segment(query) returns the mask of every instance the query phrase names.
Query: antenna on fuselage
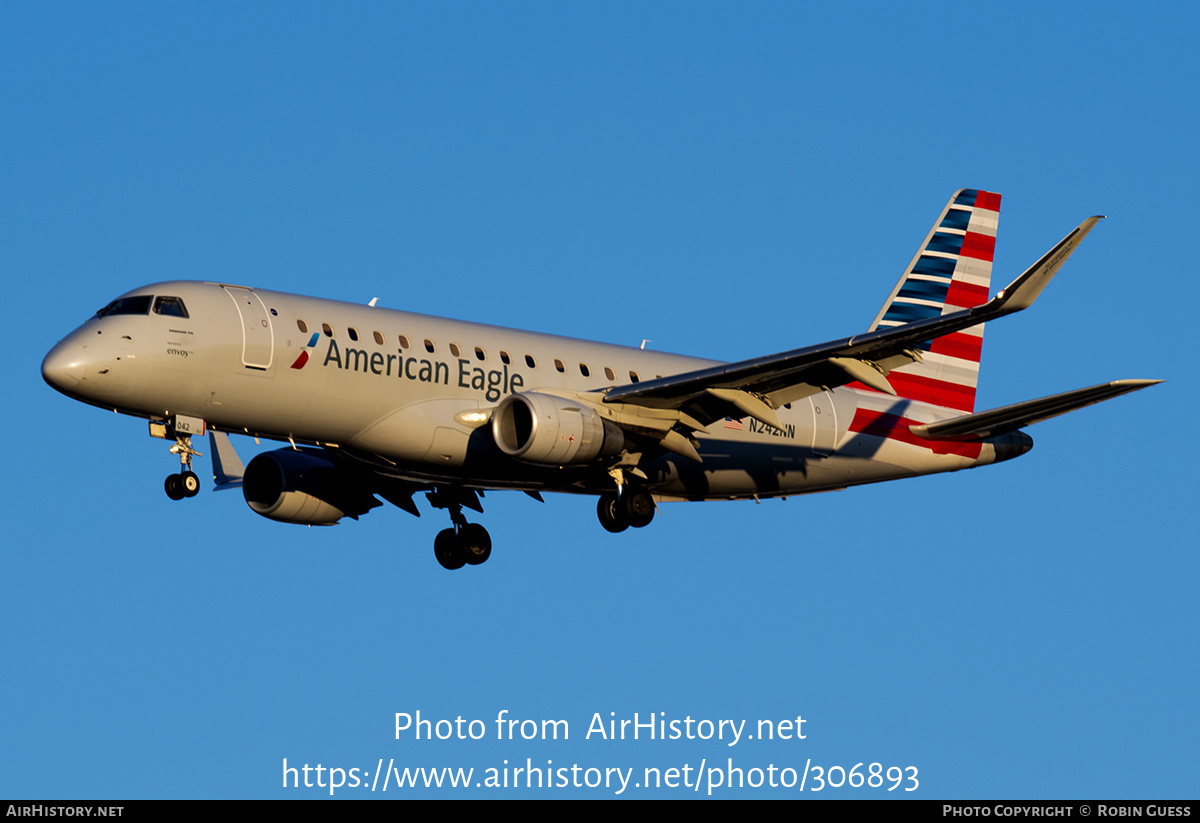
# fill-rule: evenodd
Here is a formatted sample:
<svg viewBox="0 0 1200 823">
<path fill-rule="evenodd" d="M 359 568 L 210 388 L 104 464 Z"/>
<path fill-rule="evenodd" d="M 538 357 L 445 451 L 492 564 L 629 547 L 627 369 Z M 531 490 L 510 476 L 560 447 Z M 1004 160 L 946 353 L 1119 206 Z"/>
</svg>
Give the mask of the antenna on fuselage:
<svg viewBox="0 0 1200 823">
<path fill-rule="evenodd" d="M 369 303 L 369 307 L 375 307 L 376 303 L 379 298 L 377 297 L 373 297 Z"/>
<path fill-rule="evenodd" d="M 646 345 L 648 342 L 653 342 L 649 339 L 643 339 L 641 343 L 640 348 L 642 350 L 644 350 Z"/>
</svg>

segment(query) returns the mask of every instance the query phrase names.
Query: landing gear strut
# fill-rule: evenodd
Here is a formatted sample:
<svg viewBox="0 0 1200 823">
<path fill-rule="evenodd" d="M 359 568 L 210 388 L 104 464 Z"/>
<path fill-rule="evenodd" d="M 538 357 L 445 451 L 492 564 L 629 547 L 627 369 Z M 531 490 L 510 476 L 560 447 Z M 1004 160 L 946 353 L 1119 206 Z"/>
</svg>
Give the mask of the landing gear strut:
<svg viewBox="0 0 1200 823">
<path fill-rule="evenodd" d="M 427 494 L 428 501 L 436 508 L 447 508 L 454 527 L 440 531 L 434 542 L 434 553 L 439 563 L 448 570 L 455 570 L 467 565 L 480 565 L 490 557 L 492 546 L 490 535 L 482 525 L 467 522 L 462 513 L 463 504 L 482 512 L 482 508 L 474 491 L 466 490 L 451 490 L 439 488 Z"/>
<path fill-rule="evenodd" d="M 597 508 L 598 517 L 603 527 L 609 532 L 618 533 L 631 526 L 637 528 L 645 527 L 653 520 L 655 513 L 655 506 L 653 498 L 649 492 L 626 485 L 618 492 L 607 492 L 600 496 Z"/>
</svg>

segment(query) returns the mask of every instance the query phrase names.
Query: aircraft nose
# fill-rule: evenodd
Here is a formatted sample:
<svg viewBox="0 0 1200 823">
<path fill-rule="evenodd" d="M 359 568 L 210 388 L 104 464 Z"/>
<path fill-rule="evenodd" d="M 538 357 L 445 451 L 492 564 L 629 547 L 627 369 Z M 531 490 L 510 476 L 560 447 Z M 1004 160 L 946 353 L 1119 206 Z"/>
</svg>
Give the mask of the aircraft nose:
<svg viewBox="0 0 1200 823">
<path fill-rule="evenodd" d="M 62 341 L 47 354 L 42 364 L 42 375 L 44 380 L 55 389 L 68 393 L 76 389 L 83 378 L 84 358 L 85 352 L 84 347 L 74 342 Z"/>
</svg>

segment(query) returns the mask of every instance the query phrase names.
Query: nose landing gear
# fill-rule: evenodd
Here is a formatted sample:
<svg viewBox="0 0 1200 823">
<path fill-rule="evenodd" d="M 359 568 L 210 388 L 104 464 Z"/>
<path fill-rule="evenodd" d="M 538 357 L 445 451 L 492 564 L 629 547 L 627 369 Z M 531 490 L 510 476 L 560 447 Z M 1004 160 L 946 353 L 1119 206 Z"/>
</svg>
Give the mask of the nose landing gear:
<svg viewBox="0 0 1200 823">
<path fill-rule="evenodd" d="M 164 483 L 164 489 L 168 497 L 173 500 L 179 500 L 188 497 L 194 497 L 199 493 L 201 484 L 198 476 L 192 469 L 192 457 L 202 455 L 191 447 L 191 435 L 180 431 L 174 420 L 163 423 L 151 421 L 151 436 L 165 438 L 174 437 L 175 442 L 170 448 L 170 452 L 179 456 L 181 466 L 179 473 L 166 476 Z"/>
<path fill-rule="evenodd" d="M 200 489 L 200 481 L 198 476 L 189 469 L 178 474 L 172 474 L 167 476 L 164 483 L 165 492 L 170 499 L 175 500 L 196 496 Z"/>
</svg>

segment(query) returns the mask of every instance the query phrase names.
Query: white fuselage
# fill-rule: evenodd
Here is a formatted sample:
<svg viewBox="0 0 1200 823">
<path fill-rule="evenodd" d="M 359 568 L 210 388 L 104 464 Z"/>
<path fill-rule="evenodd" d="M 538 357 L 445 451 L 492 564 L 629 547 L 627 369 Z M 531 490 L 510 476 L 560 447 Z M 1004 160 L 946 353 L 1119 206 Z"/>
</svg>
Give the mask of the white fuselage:
<svg viewBox="0 0 1200 823">
<path fill-rule="evenodd" d="M 95 405 L 157 420 L 179 415 L 204 419 L 212 429 L 340 449 L 395 477 L 433 483 L 457 483 L 468 487 L 589 492 L 603 491 L 603 477 L 587 467 L 534 466 L 506 456 L 496 446 L 487 422 L 492 410 L 506 395 L 539 390 L 600 395 L 607 388 L 714 366 L 714 361 L 270 291 L 210 283 L 176 281 L 149 285 L 126 294 L 179 297 L 188 314 L 120 314 L 93 318 L 56 345 L 42 367 L 47 380 L 62 392 Z M 908 435 L 907 426 L 954 416 L 943 408 L 849 387 L 819 393 L 779 408 L 780 430 L 751 419 L 717 421 L 695 439 L 702 463 L 669 454 L 654 461 L 648 487 L 660 498 L 706 499 L 788 495 L 987 464 L 997 459 L 991 443 L 936 448 Z"/>
</svg>

